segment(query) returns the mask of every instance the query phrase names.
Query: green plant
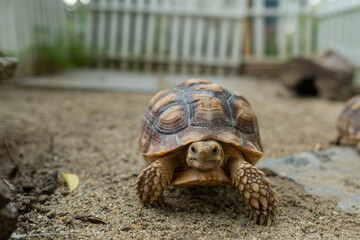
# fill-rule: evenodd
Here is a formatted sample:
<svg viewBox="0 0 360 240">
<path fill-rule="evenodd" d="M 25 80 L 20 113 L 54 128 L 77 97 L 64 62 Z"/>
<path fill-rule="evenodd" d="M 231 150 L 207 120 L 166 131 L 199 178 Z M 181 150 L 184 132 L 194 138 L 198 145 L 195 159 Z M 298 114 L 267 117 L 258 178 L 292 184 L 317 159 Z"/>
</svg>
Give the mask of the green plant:
<svg viewBox="0 0 360 240">
<path fill-rule="evenodd" d="M 73 38 L 63 39 L 65 38 L 59 38 L 51 44 L 47 43 L 43 43 L 37 44 L 33 46 L 29 49 L 29 53 L 32 59 L 32 68 L 35 75 L 58 72 L 65 69 L 73 67 L 82 67 L 88 64 L 91 59 L 90 54 L 88 54 L 82 42 Z"/>
</svg>

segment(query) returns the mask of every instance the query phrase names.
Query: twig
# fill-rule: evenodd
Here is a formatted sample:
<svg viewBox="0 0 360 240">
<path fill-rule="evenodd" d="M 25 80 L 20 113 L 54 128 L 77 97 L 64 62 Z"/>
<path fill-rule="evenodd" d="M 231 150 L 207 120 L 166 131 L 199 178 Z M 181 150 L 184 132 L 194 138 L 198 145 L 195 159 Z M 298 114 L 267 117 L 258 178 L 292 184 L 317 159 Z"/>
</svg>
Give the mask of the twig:
<svg viewBox="0 0 360 240">
<path fill-rule="evenodd" d="M 9 150 L 8 150 L 5 139 L 3 139 L 3 145 L 7 155 L 14 166 L 14 167 L 9 174 L 9 177 L 10 179 L 15 177 L 15 176 L 18 171 L 21 175 L 21 172 L 18 165 L 12 157 Z"/>
<path fill-rule="evenodd" d="M 14 186 L 8 181 L 5 179 L 1 179 L 4 184 L 8 186 L 8 188 L 14 191 L 16 190 Z"/>
<path fill-rule="evenodd" d="M 9 150 L 8 149 L 4 138 L 3 140 L 3 145 L 5 150 L 7 154 L 7 155 L 15 167 L 16 166 L 18 165 L 16 164 L 15 161 L 10 154 Z"/>
<path fill-rule="evenodd" d="M 90 234 L 88 233 L 47 233 L 29 234 L 19 234 L 13 233 L 11 236 L 11 238 L 15 239 L 19 239 L 33 237 L 44 236 L 59 235 L 57 236 L 65 235 L 82 236 L 90 236 Z"/>
<path fill-rule="evenodd" d="M 53 151 L 54 147 L 54 135 L 50 135 L 50 140 L 48 152 L 52 155 L 54 155 Z"/>
<path fill-rule="evenodd" d="M 318 151 L 322 149 L 322 147 L 320 143 L 316 143 L 314 147 L 313 146 L 313 151 L 317 152 Z"/>
<path fill-rule="evenodd" d="M 74 216 L 74 218 L 79 220 L 86 221 L 93 223 L 98 223 L 105 224 L 107 223 L 103 220 L 97 217 L 90 215 L 78 215 Z"/>
</svg>

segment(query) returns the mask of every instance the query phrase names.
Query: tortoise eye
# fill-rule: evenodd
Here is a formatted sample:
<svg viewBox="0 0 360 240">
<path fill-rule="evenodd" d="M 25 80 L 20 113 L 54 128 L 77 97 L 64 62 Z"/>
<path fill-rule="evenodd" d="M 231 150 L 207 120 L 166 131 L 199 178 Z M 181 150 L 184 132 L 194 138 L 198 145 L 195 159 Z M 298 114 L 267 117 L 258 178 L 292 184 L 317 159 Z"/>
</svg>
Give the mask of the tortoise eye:
<svg viewBox="0 0 360 240">
<path fill-rule="evenodd" d="M 216 148 L 218 147 L 214 147 L 212 151 L 214 153 L 216 153 L 218 149 Z"/>
<path fill-rule="evenodd" d="M 194 146 L 192 146 L 191 149 L 191 151 L 195 153 L 196 151 Z"/>
</svg>

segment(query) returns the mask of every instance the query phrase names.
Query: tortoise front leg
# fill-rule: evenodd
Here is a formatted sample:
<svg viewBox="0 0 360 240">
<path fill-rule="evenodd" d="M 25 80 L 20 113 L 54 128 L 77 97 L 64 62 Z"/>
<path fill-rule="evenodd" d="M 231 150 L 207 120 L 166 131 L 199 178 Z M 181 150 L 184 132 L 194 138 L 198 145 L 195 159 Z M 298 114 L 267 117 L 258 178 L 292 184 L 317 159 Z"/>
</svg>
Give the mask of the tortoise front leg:
<svg viewBox="0 0 360 240">
<path fill-rule="evenodd" d="M 168 157 L 162 157 L 155 161 L 151 164 L 141 171 L 140 175 L 137 178 L 135 189 L 138 196 L 142 202 L 146 205 L 151 205 L 163 192 L 166 186 L 171 182 L 174 170 L 177 166 L 177 162 L 176 159 L 171 159 Z"/>
<path fill-rule="evenodd" d="M 268 227 L 274 219 L 278 220 L 278 216 L 277 209 L 275 204 L 279 200 L 275 197 L 278 193 L 270 186 L 271 182 L 268 178 L 266 178 L 264 173 L 244 160 L 239 158 L 240 159 L 234 159 L 229 161 L 229 168 L 231 176 L 232 181 L 238 190 L 243 196 L 246 202 L 250 203 L 251 207 L 250 218 L 256 223 L 262 225 L 267 223 Z"/>
</svg>

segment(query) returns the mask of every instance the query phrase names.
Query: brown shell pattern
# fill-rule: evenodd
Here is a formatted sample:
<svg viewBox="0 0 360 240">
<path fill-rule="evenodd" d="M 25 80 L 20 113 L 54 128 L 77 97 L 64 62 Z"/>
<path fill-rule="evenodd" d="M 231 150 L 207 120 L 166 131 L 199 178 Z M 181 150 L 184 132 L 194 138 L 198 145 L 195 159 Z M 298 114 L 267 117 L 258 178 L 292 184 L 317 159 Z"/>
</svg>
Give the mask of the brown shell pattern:
<svg viewBox="0 0 360 240">
<path fill-rule="evenodd" d="M 346 104 L 345 108 L 341 114 L 339 118 L 337 123 L 337 127 L 341 134 L 349 138 L 356 139 L 360 139 L 360 96 L 356 96 L 352 98 L 346 103 Z"/>
<path fill-rule="evenodd" d="M 263 149 L 260 136 L 257 119 L 248 101 L 243 97 L 227 90 L 223 88 L 219 85 L 203 79 L 189 79 L 180 85 L 168 90 L 159 91 L 150 101 L 148 111 L 145 115 L 142 124 L 142 134 L 140 140 L 140 151 L 147 158 L 154 159 L 186 145 L 192 142 L 210 139 L 214 139 L 221 142 L 232 144 L 242 151 L 247 159 L 251 164 L 255 164 L 263 156 Z"/>
</svg>

